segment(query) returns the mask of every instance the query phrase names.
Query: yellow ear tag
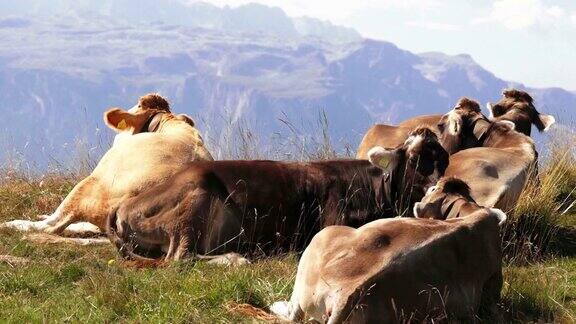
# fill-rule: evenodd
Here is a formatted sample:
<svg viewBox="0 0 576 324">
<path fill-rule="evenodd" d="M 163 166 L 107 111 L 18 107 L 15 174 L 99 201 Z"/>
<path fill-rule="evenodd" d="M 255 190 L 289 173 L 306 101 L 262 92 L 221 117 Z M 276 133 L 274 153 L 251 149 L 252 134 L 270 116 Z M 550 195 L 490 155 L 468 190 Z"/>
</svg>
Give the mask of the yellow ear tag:
<svg viewBox="0 0 576 324">
<path fill-rule="evenodd" d="M 127 129 L 127 125 L 125 119 L 123 119 L 119 122 L 121 123 L 118 123 L 117 128 L 121 130 L 125 129 L 126 127 Z"/>
<path fill-rule="evenodd" d="M 390 159 L 387 155 L 386 157 L 381 158 L 379 162 L 378 161 L 379 166 L 383 168 L 383 169 L 387 169 L 389 167 L 390 163 Z"/>
</svg>

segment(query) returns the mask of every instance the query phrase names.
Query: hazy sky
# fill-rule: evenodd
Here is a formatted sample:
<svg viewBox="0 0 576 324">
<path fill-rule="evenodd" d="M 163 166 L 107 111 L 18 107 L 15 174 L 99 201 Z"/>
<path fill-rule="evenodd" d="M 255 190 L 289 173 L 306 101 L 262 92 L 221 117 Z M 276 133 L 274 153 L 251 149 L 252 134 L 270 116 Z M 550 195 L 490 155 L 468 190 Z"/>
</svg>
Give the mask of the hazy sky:
<svg viewBox="0 0 576 324">
<path fill-rule="evenodd" d="M 557 86 L 576 91 L 576 0 L 476 0 L 472 1 L 458 0 L 207 0 L 212 4 L 236 6 L 251 2 L 281 7 L 289 16 L 309 16 L 331 21 L 336 24 L 353 27 L 366 37 L 391 41 L 400 47 L 414 52 L 439 51 L 451 54 L 469 53 L 478 62 L 501 78 L 521 82 L 530 86 L 545 87 Z"/>
</svg>

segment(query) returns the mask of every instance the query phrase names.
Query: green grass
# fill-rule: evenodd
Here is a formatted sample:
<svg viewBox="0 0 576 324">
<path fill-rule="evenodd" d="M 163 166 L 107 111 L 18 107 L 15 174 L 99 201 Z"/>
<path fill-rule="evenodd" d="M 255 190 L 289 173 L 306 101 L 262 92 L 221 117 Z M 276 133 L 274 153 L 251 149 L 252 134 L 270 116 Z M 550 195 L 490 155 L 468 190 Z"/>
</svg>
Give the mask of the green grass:
<svg viewBox="0 0 576 324">
<path fill-rule="evenodd" d="M 226 322 L 255 322 L 254 318 L 229 310 L 230 303 L 247 303 L 265 309 L 271 302 L 289 297 L 296 271 L 297 257 L 290 255 L 256 261 L 252 264 L 233 268 L 213 266 L 202 263 L 183 262 L 156 269 L 133 269 L 117 261 L 117 253 L 111 246 L 83 247 L 60 245 L 42 245 L 22 241 L 20 233 L 3 229 L 0 233 L 0 253 L 29 258 L 33 262 L 23 265 L 0 264 L 0 319 L 4 322 L 177 322 L 211 323 Z M 492 322 L 554 321 L 567 323 L 576 321 L 576 232 L 575 208 L 566 210 L 574 200 L 573 190 L 576 186 L 576 164 L 570 155 L 549 162 L 541 169 L 543 176 L 538 190 L 534 190 L 534 185 L 526 190 L 516 211 L 510 214 L 509 234 L 503 244 L 507 245 L 504 271 L 505 281 L 497 316 Z M 51 177 L 39 180 L 11 176 L 0 179 L 0 221 L 22 218 L 33 218 L 37 215 L 51 213 L 76 182 L 73 178 Z"/>
</svg>

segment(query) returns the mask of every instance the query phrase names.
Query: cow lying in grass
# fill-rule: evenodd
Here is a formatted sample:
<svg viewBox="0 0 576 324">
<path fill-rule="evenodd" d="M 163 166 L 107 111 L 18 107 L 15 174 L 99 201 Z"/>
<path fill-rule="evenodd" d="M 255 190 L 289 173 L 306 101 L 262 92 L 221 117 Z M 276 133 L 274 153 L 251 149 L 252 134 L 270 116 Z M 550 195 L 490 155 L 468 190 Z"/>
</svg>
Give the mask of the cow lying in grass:
<svg viewBox="0 0 576 324">
<path fill-rule="evenodd" d="M 515 129 L 529 137 L 531 133 L 531 126 L 535 125 L 540 132 L 548 130 L 555 121 L 554 116 L 539 113 L 534 106 L 533 100 L 529 94 L 523 91 L 513 89 L 503 90 L 501 101 L 495 104 L 488 103 L 487 106 L 491 114 L 490 121 L 509 121 L 515 124 Z M 368 150 L 372 147 L 378 145 L 384 147 L 395 147 L 406 139 L 411 130 L 421 125 L 427 126 L 436 131 L 442 131 L 444 121 L 441 120 L 444 115 L 422 115 L 404 121 L 395 126 L 382 124 L 377 124 L 371 127 L 366 133 L 358 148 L 357 154 L 357 158 L 366 159 Z M 479 112 L 479 106 L 476 102 L 463 97 L 456 105 L 455 108 L 467 105 L 476 105 Z M 463 149 L 478 146 L 477 143 L 464 143 L 459 149 Z M 455 153 L 455 148 L 446 147 L 450 154 Z"/>
<path fill-rule="evenodd" d="M 452 195 L 467 196 L 465 184 L 455 179 L 448 179 L 434 189 L 435 195 L 441 192 L 449 196 L 430 208 L 424 203 L 418 204 L 418 214 L 426 209 L 428 215 L 453 208 L 461 217 L 446 220 L 403 218 L 376 220 L 357 229 L 345 226 L 331 226 L 324 229 L 315 236 L 304 252 L 299 263 L 293 291 L 290 301 L 276 302 L 271 307 L 271 311 L 282 318 L 291 321 L 306 321 L 312 319 L 320 322 L 335 323 L 388 323 L 434 321 L 450 318 L 466 322 L 472 321 L 481 307 L 488 310 L 498 301 L 502 285 L 500 228 L 507 216 L 499 210 L 479 207 L 469 209 L 461 204 L 453 206 Z M 440 214 L 435 218 L 445 218 Z"/>
<path fill-rule="evenodd" d="M 138 105 L 127 111 L 117 108 L 112 108 L 105 112 L 104 117 L 106 124 L 118 133 L 111 148 L 107 151 L 91 174 L 76 185 L 53 214 L 40 221 L 16 220 L 5 223 L 3 227 L 26 231 L 36 230 L 59 234 L 66 230 L 73 233 L 79 233 L 104 231 L 107 217 L 125 198 L 162 182 L 180 170 L 191 161 L 213 159 L 205 147 L 202 139 L 191 118 L 185 115 L 175 115 L 171 113 L 168 102 L 158 94 L 150 94 L 140 98 Z M 89 222 L 76 224 L 78 222 Z"/>
<path fill-rule="evenodd" d="M 224 161 L 198 162 L 191 164 L 183 171 L 161 184 L 124 201 L 109 219 L 108 235 L 124 257 L 142 260 L 144 255 L 166 253 L 165 260 L 177 260 L 191 256 L 232 252 L 269 253 L 291 249 L 302 250 L 313 235 L 325 226 L 339 224 L 358 226 L 386 215 L 396 215 L 408 209 L 423 197 L 426 189 L 437 181 L 447 167 L 448 155 L 438 142 L 435 134 L 426 127 L 415 130 L 402 146 L 394 149 L 373 148 L 369 155 L 370 160 L 339 160 L 302 163 L 267 161 Z"/>
<path fill-rule="evenodd" d="M 441 132 L 441 141 L 448 152 L 458 152 L 450 156 L 450 163 L 445 175 L 460 178 L 471 186 L 471 196 L 482 206 L 499 208 L 505 211 L 511 210 L 515 205 L 529 177 L 534 174 L 537 163 L 537 154 L 533 140 L 528 135 L 515 131 L 516 123 L 506 120 L 492 122 L 483 116 L 477 103 L 471 100 L 465 99 L 451 111 L 442 117 L 439 127 Z M 470 146 L 482 146 L 465 149 Z"/>
</svg>

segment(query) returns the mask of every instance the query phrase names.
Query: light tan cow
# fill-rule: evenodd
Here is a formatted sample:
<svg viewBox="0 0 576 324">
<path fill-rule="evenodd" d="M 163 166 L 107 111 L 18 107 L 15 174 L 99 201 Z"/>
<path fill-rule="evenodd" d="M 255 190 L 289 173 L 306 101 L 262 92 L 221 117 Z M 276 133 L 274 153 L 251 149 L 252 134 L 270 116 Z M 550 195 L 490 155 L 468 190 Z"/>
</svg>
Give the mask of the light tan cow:
<svg viewBox="0 0 576 324">
<path fill-rule="evenodd" d="M 275 302 L 269 310 L 286 321 L 301 321 L 313 320 L 323 323 L 394 323 L 454 319 L 465 321 L 472 321 L 480 308 L 490 310 L 499 299 L 502 284 L 500 228 L 507 216 L 498 209 L 481 208 L 464 217 L 447 220 L 400 218 L 376 220 L 357 229 L 343 226 L 330 226 L 318 233 L 304 252 L 299 263 L 293 292 L 290 301 Z"/>
<path fill-rule="evenodd" d="M 91 174 L 76 185 L 53 214 L 40 221 L 16 220 L 5 223 L 3 227 L 26 231 L 34 230 L 58 234 L 63 232 L 68 227 L 67 231 L 75 233 L 104 231 L 107 217 L 114 208 L 127 197 L 162 182 L 179 171 L 191 161 L 202 160 L 213 160 L 191 118 L 183 114 L 175 115 L 171 113 L 168 102 L 158 94 L 150 94 L 140 98 L 138 105 L 127 111 L 117 108 L 110 109 L 104 113 L 104 122 L 118 133 L 111 148 L 107 151 Z M 91 224 L 82 223 L 73 224 L 79 222 L 87 222 Z"/>
</svg>

